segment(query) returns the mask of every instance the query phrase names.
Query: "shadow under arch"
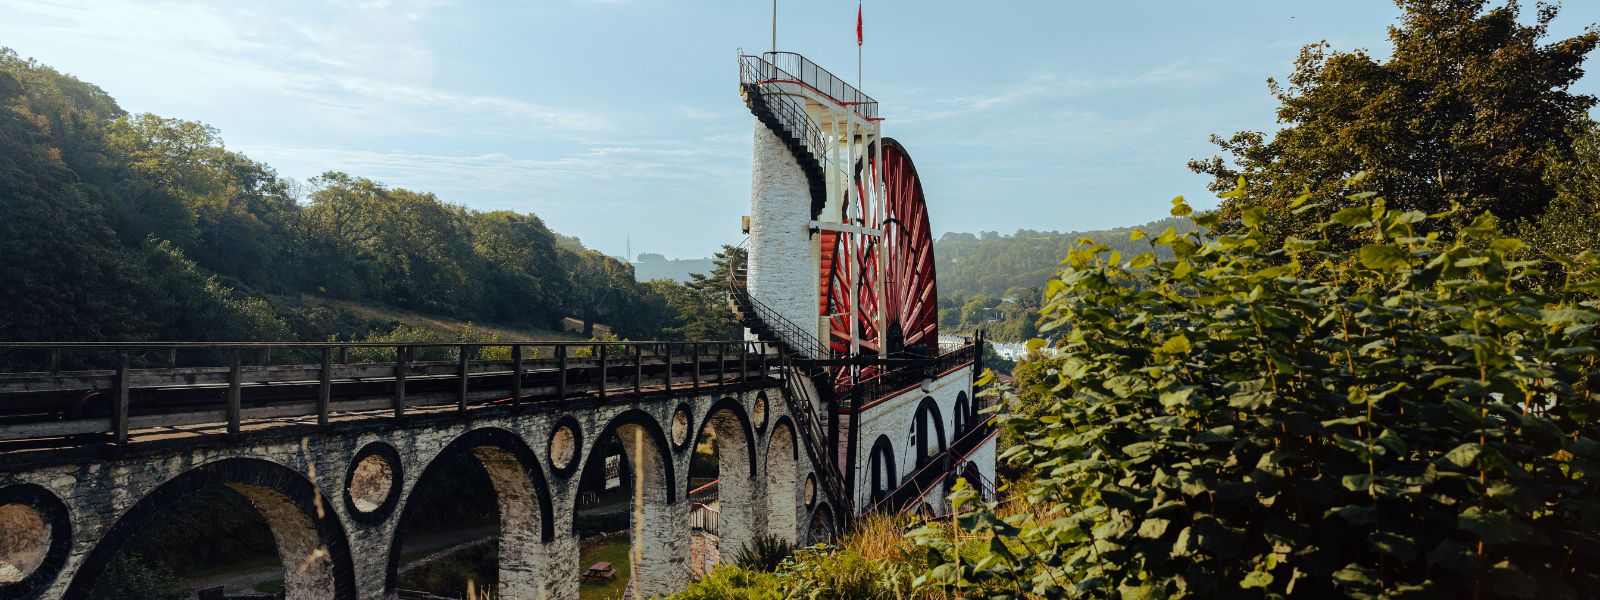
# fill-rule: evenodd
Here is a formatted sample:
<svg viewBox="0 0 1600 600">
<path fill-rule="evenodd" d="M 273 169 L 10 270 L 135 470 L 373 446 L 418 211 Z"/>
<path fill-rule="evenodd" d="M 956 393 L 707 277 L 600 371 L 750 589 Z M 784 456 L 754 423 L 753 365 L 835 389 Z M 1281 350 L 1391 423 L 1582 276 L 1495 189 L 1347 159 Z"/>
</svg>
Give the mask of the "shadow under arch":
<svg viewBox="0 0 1600 600">
<path fill-rule="evenodd" d="M 757 442 L 752 422 L 742 405 L 732 398 L 725 397 L 716 401 L 705 411 L 690 448 L 697 448 L 704 440 L 705 429 L 708 425 L 720 429 L 724 428 L 729 424 L 719 416 L 730 413 L 736 420 L 748 462 L 748 473 L 751 478 L 756 477 L 758 461 Z M 685 477 L 685 493 L 692 489 L 690 479 Z M 719 433 L 718 440 L 723 439 Z"/>
<path fill-rule="evenodd" d="M 631 472 L 618 476 L 633 478 L 632 497 L 628 502 L 630 526 L 629 556 L 631 585 L 642 597 L 669 596 L 687 585 L 689 572 L 685 567 L 690 559 L 688 528 L 679 529 L 669 524 L 688 523 L 689 503 L 679 501 L 671 446 L 660 424 L 648 413 L 635 408 L 616 415 L 592 438 L 578 472 L 587 474 L 593 461 L 603 461 L 614 446 L 608 441 L 614 436 L 619 440 L 623 457 Z M 571 579 L 578 579 L 580 564 L 561 565 Z M 573 536 L 577 537 L 578 507 L 574 505 Z M 583 494 L 574 494 L 573 503 L 580 502 Z"/>
<path fill-rule="evenodd" d="M 326 509 L 333 504 L 306 476 L 278 463 L 256 458 L 227 458 L 194 467 L 156 487 L 140 499 L 108 528 L 85 558 L 62 597 L 71 600 L 87 599 L 96 582 L 108 569 L 120 549 L 143 524 L 152 519 L 157 519 L 189 493 L 220 486 L 227 487 L 247 497 L 266 520 L 272 532 L 285 572 L 285 590 L 289 599 L 329 597 L 354 600 L 357 595 L 352 559 L 344 527 L 334 512 Z"/>
<path fill-rule="evenodd" d="M 637 426 L 643 429 L 648 443 L 660 459 L 663 478 L 666 504 L 673 504 L 677 502 L 674 467 L 670 444 L 662 427 L 650 414 L 638 409 L 630 409 L 614 417 L 592 438 L 594 442 L 584 449 L 585 455 L 581 464 L 577 466 L 576 473 L 585 473 L 591 460 L 603 459 L 604 446 L 603 442 L 608 436 L 618 434 L 618 430 L 630 426 Z M 628 462 L 636 467 L 644 466 L 637 462 L 640 457 L 626 456 Z"/>
<path fill-rule="evenodd" d="M 959 438 L 970 427 L 972 422 L 966 393 L 962 390 L 958 395 L 955 403 L 953 407 L 953 428 L 952 437 Z"/>
<path fill-rule="evenodd" d="M 869 455 L 869 471 L 871 486 L 870 504 L 876 505 L 898 486 L 899 480 L 896 476 L 896 467 L 892 443 L 887 435 L 879 435 L 871 447 Z"/>
<path fill-rule="evenodd" d="M 915 412 L 916 444 L 915 464 L 919 467 L 926 464 L 931 458 L 945 451 L 947 439 L 942 415 L 937 402 L 933 397 L 927 396 L 920 402 Z"/>
<path fill-rule="evenodd" d="M 453 453 L 465 453 L 473 457 L 483 468 L 496 492 L 496 504 L 499 510 L 502 572 L 516 569 L 522 565 L 505 565 L 508 543 L 531 542 L 533 525 L 537 522 L 537 538 L 540 543 L 549 543 L 555 538 L 553 504 L 548 483 L 538 458 L 522 437 L 510 431 L 495 426 L 470 430 L 458 436 L 432 457 L 406 495 L 404 506 L 392 532 L 385 581 L 386 592 L 395 590 L 403 542 L 403 527 L 415 506 L 412 502 L 421 486 L 431 478 Z M 517 585 L 501 576 L 501 586 Z M 532 497 L 535 507 L 528 507 L 524 501 Z M 537 515 L 529 514 L 528 508 L 535 508 Z"/>
<path fill-rule="evenodd" d="M 836 522 L 831 508 L 827 502 L 819 502 L 812 514 L 807 527 L 806 540 L 807 545 L 830 541 L 836 531 Z"/>
<path fill-rule="evenodd" d="M 769 429 L 767 435 L 767 445 L 764 452 L 764 478 L 767 484 L 766 497 L 763 502 L 767 515 L 767 533 L 789 542 L 795 542 L 800 534 L 799 527 L 799 515 L 804 504 L 797 490 L 800 472 L 797 442 L 794 436 L 794 427 L 785 415 L 778 419 Z"/>
<path fill-rule="evenodd" d="M 772 441 L 780 429 L 788 431 L 790 438 L 796 443 L 791 445 L 791 452 L 793 460 L 799 460 L 799 455 L 798 440 L 794 437 L 796 434 L 796 429 L 791 418 L 787 414 L 775 420 L 773 424 L 769 429 L 767 435 L 767 452 L 763 456 L 770 454 Z"/>
</svg>

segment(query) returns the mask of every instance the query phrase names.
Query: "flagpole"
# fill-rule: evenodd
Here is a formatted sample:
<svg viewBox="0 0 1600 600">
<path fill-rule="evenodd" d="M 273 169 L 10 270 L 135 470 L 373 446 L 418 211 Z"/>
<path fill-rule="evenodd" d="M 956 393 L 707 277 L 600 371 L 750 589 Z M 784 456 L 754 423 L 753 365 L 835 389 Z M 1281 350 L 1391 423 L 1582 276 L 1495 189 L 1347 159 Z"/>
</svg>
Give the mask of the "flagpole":
<svg viewBox="0 0 1600 600">
<path fill-rule="evenodd" d="M 864 39 L 862 31 L 862 20 L 863 0 L 858 0 L 858 73 L 857 90 L 865 89 L 862 86 L 862 48 L 864 43 Z"/>
<path fill-rule="evenodd" d="M 776 53 L 776 26 L 777 0 L 773 0 L 772 5 L 772 18 L 771 41 L 771 52 Z"/>
</svg>

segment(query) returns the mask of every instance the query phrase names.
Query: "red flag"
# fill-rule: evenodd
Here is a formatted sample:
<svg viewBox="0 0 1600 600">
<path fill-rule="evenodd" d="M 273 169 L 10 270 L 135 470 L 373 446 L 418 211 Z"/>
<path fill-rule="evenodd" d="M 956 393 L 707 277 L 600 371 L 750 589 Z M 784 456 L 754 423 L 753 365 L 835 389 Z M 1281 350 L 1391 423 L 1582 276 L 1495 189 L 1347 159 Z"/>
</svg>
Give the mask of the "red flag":
<svg viewBox="0 0 1600 600">
<path fill-rule="evenodd" d="M 858 41 L 858 46 L 863 45 L 863 35 L 862 18 L 861 5 L 858 1 L 858 17 L 856 30 Z"/>
</svg>

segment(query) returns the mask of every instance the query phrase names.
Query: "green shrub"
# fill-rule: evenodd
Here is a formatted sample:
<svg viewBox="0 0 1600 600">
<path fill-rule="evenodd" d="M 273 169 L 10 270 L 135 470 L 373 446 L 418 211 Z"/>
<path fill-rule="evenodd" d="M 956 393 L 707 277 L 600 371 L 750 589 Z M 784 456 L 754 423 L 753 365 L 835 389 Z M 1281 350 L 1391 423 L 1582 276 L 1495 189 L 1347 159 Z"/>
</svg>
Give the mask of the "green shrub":
<svg viewBox="0 0 1600 600">
<path fill-rule="evenodd" d="M 777 578 L 771 573 L 749 570 L 733 565 L 723 565 L 706 574 L 700 581 L 691 583 L 685 590 L 671 597 L 675 600 L 779 600 L 784 598 Z"/>
<path fill-rule="evenodd" d="M 1062 333 L 1059 362 L 1048 366 L 1049 393 L 1034 419 L 1002 418 L 1020 443 L 1006 452 L 1031 466 L 1038 479 L 1024 491 L 1031 511 L 1001 519 L 990 505 L 958 520 L 964 535 L 995 536 L 985 556 L 976 562 L 957 558 L 963 544 L 931 528 L 919 532 L 937 564 L 920 581 L 934 589 L 975 595 L 1073 597 L 1267 596 L 1588 597 L 1600 596 L 1600 572 L 1582 565 L 1600 554 L 1600 515 L 1597 342 L 1600 255 L 1552 256 L 1572 273 L 1559 296 L 1530 292 L 1526 283 L 1551 266 L 1517 240 L 1502 236 L 1493 217 L 1481 216 L 1447 242 L 1414 234 L 1413 225 L 1456 217 L 1392 210 L 1369 193 L 1351 193 L 1348 205 L 1309 233 L 1269 246 L 1263 209 L 1244 207 L 1234 234 L 1204 238 L 1168 230 L 1150 239 L 1152 248 L 1171 249 L 1171 260 L 1149 253 L 1125 257 L 1089 241 L 1076 248 L 1048 289 L 1041 329 Z M 1329 235 L 1359 241 L 1350 251 L 1330 251 Z M 973 493 L 954 494 L 958 508 L 973 508 Z M 1193 221 L 1215 231 L 1218 217 L 1203 214 Z M 1192 213 L 1179 198 L 1172 213 Z"/>
<path fill-rule="evenodd" d="M 138 554 L 120 553 L 96 583 L 90 595 L 91 600 L 182 600 L 188 597 L 181 580 L 168 568 L 157 562 L 148 561 Z"/>
<path fill-rule="evenodd" d="M 741 567 L 746 569 L 765 572 L 774 572 L 780 564 L 794 552 L 794 545 L 788 541 L 773 535 L 760 535 L 751 541 L 741 545 L 734 555 L 734 562 Z"/>
<path fill-rule="evenodd" d="M 792 559 L 783 564 L 777 574 L 788 598 L 871 600 L 896 600 L 907 597 L 911 576 L 904 566 L 887 560 L 869 560 L 855 549 L 818 545 L 796 551 Z"/>
</svg>

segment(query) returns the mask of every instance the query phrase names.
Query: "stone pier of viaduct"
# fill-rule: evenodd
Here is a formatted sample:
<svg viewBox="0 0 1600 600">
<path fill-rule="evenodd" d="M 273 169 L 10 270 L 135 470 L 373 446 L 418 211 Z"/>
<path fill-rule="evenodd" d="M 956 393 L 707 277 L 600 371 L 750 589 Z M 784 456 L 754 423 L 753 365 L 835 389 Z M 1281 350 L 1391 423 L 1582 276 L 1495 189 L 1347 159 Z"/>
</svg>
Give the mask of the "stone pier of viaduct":
<svg viewBox="0 0 1600 600">
<path fill-rule="evenodd" d="M 31 459 L 14 458 L 0 473 L 0 514 L 0 569 L 12 571 L 0 586 L 0 598 L 85 598 L 133 533 L 187 493 L 223 485 L 246 496 L 269 524 L 285 569 L 287 598 L 394 599 L 400 546 L 396 531 L 424 475 L 449 454 L 466 454 L 481 463 L 493 483 L 500 515 L 499 598 L 577 598 L 580 545 L 572 530 L 580 476 L 587 461 L 602 460 L 596 441 L 617 434 L 642 483 L 634 524 L 634 547 L 649 549 L 634 558 L 638 585 L 646 596 L 678 591 L 689 581 L 690 505 L 686 498 L 689 462 L 701 430 L 709 424 L 719 440 L 722 548 L 734 548 L 761 531 L 798 541 L 813 527 L 831 527 L 833 510 L 816 491 L 810 462 L 800 453 L 779 379 L 762 379 L 720 389 L 569 402 L 557 407 L 485 407 L 467 411 L 414 411 L 398 421 L 391 418 L 349 419 L 322 426 L 248 427 L 234 435 L 148 441 L 91 460 L 43 451 Z"/>
</svg>

